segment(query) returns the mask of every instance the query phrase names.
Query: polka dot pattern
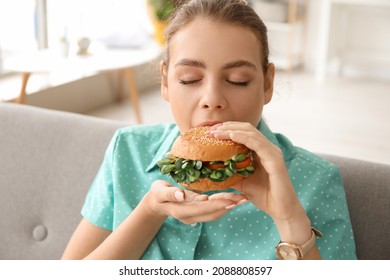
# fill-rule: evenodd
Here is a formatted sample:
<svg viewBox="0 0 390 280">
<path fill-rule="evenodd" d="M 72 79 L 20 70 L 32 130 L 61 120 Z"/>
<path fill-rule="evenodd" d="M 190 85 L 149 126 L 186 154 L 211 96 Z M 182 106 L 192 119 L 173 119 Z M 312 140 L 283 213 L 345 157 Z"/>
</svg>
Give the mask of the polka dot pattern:
<svg viewBox="0 0 390 280">
<path fill-rule="evenodd" d="M 133 210 L 148 190 L 153 180 L 162 179 L 175 183 L 171 179 L 161 175 L 156 163 L 171 147 L 179 132 L 176 126 L 172 124 L 151 126 L 134 126 L 120 129 L 115 134 L 107 150 L 101 167 L 89 191 L 81 214 L 94 225 L 114 231 Z M 275 248 L 280 239 L 277 229 L 271 217 L 250 203 L 232 209 L 232 210 L 217 221 L 187 225 L 171 217 L 167 218 L 156 236 L 143 255 L 142 259 L 181 259 L 185 260 L 198 259 L 276 259 Z M 343 184 L 337 167 L 321 158 L 291 144 L 287 138 L 279 134 L 273 134 L 263 121 L 257 127 L 269 140 L 282 149 L 290 177 L 297 194 L 313 225 L 324 233 L 323 238 L 317 239 L 317 245 L 323 259 L 356 259 L 354 240 L 346 202 Z"/>
</svg>

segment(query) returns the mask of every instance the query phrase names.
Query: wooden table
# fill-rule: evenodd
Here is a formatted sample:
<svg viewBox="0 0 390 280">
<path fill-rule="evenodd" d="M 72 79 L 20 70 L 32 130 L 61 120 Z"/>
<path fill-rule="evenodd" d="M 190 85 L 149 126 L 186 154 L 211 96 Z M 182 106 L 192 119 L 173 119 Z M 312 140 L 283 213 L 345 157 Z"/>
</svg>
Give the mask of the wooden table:
<svg viewBox="0 0 390 280">
<path fill-rule="evenodd" d="M 128 93 L 136 115 L 136 119 L 138 123 L 142 123 L 142 119 L 138 96 L 138 91 L 136 81 L 133 70 L 134 67 L 151 61 L 159 57 L 161 53 L 161 47 L 155 45 L 146 48 L 124 49 L 105 49 L 84 55 L 78 55 L 76 54 L 65 57 L 51 50 L 44 50 L 21 55 L 13 57 L 5 61 L 4 67 L 9 70 L 22 73 L 22 79 L 20 92 L 16 102 L 21 103 L 25 103 L 27 85 L 31 75 L 35 73 L 48 73 L 59 70 L 64 71 L 75 71 L 88 74 L 109 71 L 118 71 L 121 77 L 126 78 L 128 85 Z M 118 100 L 123 98 L 121 91 L 118 95 Z"/>
</svg>

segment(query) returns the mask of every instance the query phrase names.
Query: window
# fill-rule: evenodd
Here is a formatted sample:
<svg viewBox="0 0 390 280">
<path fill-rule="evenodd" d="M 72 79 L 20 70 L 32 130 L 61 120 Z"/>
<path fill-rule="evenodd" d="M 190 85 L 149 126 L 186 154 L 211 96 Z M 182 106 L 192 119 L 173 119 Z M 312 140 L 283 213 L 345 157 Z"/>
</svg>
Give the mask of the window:
<svg viewBox="0 0 390 280">
<path fill-rule="evenodd" d="M 70 44 L 77 47 L 77 38 L 86 37 L 109 47 L 128 47 L 137 46 L 149 43 L 152 37 L 153 29 L 148 16 L 146 4 L 147 0 L 20 0 L 0 0 L 0 75 L 2 71 L 2 61 L 13 55 L 46 47 L 53 48 L 58 47 L 60 38 L 65 37 L 69 40 Z"/>
<path fill-rule="evenodd" d="M 79 37 L 86 37 L 109 46 L 118 47 L 130 47 L 145 44 L 150 40 L 153 30 L 146 11 L 146 0 L 103 0 L 99 1 L 93 0 L 69 0 L 65 1 L 51 0 L 47 0 L 48 39 L 49 47 L 55 47 L 58 42 L 59 38 L 66 36 L 70 43 L 74 45 Z"/>
<path fill-rule="evenodd" d="M 37 33 L 36 16 L 36 0 L 0 0 L 0 74 L 2 71 L 2 61 L 8 57 L 14 55 L 27 51 L 36 50 L 38 46 L 36 37 Z"/>
</svg>

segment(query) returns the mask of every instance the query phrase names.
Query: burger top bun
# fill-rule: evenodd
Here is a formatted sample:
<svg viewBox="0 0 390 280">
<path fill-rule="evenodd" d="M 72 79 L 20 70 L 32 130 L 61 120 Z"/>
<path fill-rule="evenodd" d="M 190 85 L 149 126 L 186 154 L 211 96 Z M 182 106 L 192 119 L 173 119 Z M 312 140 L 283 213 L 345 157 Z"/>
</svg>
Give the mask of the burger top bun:
<svg viewBox="0 0 390 280">
<path fill-rule="evenodd" d="M 207 161 L 226 161 L 238 154 L 248 153 L 249 149 L 244 145 L 228 140 L 220 140 L 210 136 L 208 132 L 210 127 L 206 126 L 204 127 L 198 127 L 188 130 L 176 139 L 172 147 L 171 152 L 172 155 L 179 158 L 183 158 L 192 160 Z"/>
</svg>

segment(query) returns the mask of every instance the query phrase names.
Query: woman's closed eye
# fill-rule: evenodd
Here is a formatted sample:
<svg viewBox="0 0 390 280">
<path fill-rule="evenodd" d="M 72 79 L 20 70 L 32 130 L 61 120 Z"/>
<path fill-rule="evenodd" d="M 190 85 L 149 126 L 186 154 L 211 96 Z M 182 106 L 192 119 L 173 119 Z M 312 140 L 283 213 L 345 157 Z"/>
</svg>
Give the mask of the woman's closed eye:
<svg viewBox="0 0 390 280">
<path fill-rule="evenodd" d="M 237 86 L 244 87 L 249 85 L 250 81 L 234 81 L 226 79 L 225 81 L 232 85 Z M 179 83 L 183 85 L 191 85 L 201 81 L 203 79 L 179 79 Z"/>
<path fill-rule="evenodd" d="M 190 85 L 195 83 L 201 81 L 201 79 L 180 79 L 179 82 L 180 84 L 185 85 Z"/>
<path fill-rule="evenodd" d="M 249 81 L 245 81 L 241 82 L 240 80 L 240 82 L 236 81 L 226 80 L 227 82 L 233 85 L 238 86 L 244 87 L 249 85 Z"/>
</svg>

